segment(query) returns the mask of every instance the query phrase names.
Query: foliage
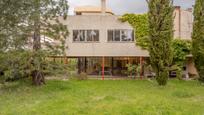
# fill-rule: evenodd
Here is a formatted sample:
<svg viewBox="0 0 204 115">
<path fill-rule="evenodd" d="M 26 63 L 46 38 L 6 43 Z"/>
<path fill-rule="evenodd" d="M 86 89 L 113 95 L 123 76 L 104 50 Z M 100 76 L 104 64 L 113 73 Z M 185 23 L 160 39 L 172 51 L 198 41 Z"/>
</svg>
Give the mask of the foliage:
<svg viewBox="0 0 204 115">
<path fill-rule="evenodd" d="M 0 6 L 2 12 L 0 14 L 2 14 L 0 20 L 0 52 L 5 52 L 2 54 L 6 54 L 9 52 L 14 52 L 19 50 L 23 50 L 22 52 L 27 52 L 31 53 L 29 57 L 30 61 L 29 61 L 31 66 L 30 70 L 32 70 L 31 75 L 33 78 L 33 83 L 36 85 L 41 85 L 44 81 L 44 76 L 43 74 L 45 62 L 45 58 L 49 56 L 56 55 L 61 56 L 65 54 L 64 52 L 66 47 L 65 44 L 65 40 L 68 34 L 67 26 L 63 25 L 60 20 L 66 19 L 68 11 L 68 4 L 67 0 L 58 0 L 60 1 L 52 0 L 14 0 L 10 1 L 6 0 L 2 0 L 0 2 Z M 18 54 L 19 58 L 21 58 L 21 55 L 19 51 Z M 6 74 L 7 76 L 7 72 L 3 72 Z"/>
<path fill-rule="evenodd" d="M 173 56 L 173 64 L 180 65 L 178 66 L 183 66 L 185 59 L 186 61 L 186 56 L 190 54 L 191 53 L 192 45 L 191 46 L 191 41 L 188 41 L 184 40 L 177 38 L 179 39 L 176 39 L 172 40 Z"/>
<path fill-rule="evenodd" d="M 183 66 L 177 65 L 176 64 L 170 67 L 172 68 L 169 69 L 170 73 L 171 71 L 176 72 L 176 77 L 180 80 L 182 80 L 183 74 Z"/>
<path fill-rule="evenodd" d="M 141 66 L 140 65 L 128 64 L 126 65 L 127 69 L 127 74 L 134 78 L 137 76 L 140 76 Z"/>
<path fill-rule="evenodd" d="M 183 67 L 186 60 L 187 55 L 191 54 L 192 47 L 191 42 L 191 41 L 184 40 L 177 38 L 178 39 L 174 39 L 172 42 L 173 54 L 173 61 L 172 65 L 174 65 L 170 68 L 174 71 L 176 71 L 177 77 L 180 80 L 182 80 Z"/>
<path fill-rule="evenodd" d="M 173 57 L 172 52 L 171 44 L 173 36 L 173 9 L 174 11 L 173 5 L 173 1 L 171 0 L 147 0 L 149 9 L 148 15 L 149 23 L 149 32 L 150 44 L 149 48 L 151 64 L 153 68 L 156 73 L 156 79 L 159 85 L 166 85 L 167 83 L 168 78 L 169 74 L 169 66 L 171 65 Z"/>
<path fill-rule="evenodd" d="M 19 79 L 25 77 L 27 77 L 28 76 L 30 72 L 29 67 L 29 55 L 31 55 L 27 52 L 21 51 L 9 51 L 11 52 L 7 52 L 0 55 L 0 64 L 1 72 L 3 73 L 0 79 L 3 84 L 6 80 L 14 80 Z"/>
<path fill-rule="evenodd" d="M 126 14 L 122 16 L 119 20 L 121 20 L 123 22 L 129 22 L 132 26 L 134 28 L 136 43 L 137 45 L 142 47 L 144 49 L 148 49 L 149 44 L 148 35 L 149 31 L 148 20 L 148 15 L 146 14 Z"/>
<path fill-rule="evenodd" d="M 148 15 L 146 14 L 125 14 L 119 19 L 123 22 L 127 22 L 130 23 L 132 27 L 133 27 L 135 31 L 136 45 L 139 46 L 144 49 L 149 49 L 149 46 L 150 42 L 148 36 L 149 30 Z M 182 73 L 183 65 L 186 60 L 186 56 L 191 53 L 191 41 L 189 41 L 183 40 L 179 38 L 176 38 L 172 40 L 172 42 L 171 46 L 173 50 L 173 61 L 172 65 L 173 65 L 171 68 L 177 71 L 177 76 L 180 80 L 182 76 Z M 128 73 L 130 73 L 129 71 Z"/>
<path fill-rule="evenodd" d="M 193 49 L 192 51 L 194 59 L 195 65 L 199 74 L 200 80 L 200 81 L 204 82 L 204 30 L 203 32 L 204 28 L 204 4 L 203 0 L 196 0 L 196 2 L 194 8 L 194 16 L 193 33 L 192 37 L 193 39 Z"/>
<path fill-rule="evenodd" d="M 34 73 L 31 73 L 37 69 L 33 66 L 35 66 L 32 61 L 33 53 L 29 51 L 25 51 L 19 50 L 21 51 L 11 51 L 7 52 L 2 55 L 0 55 L 0 66 L 1 70 L 0 70 L 3 74 L 0 77 L 1 83 L 5 83 L 5 81 L 11 81 L 29 77 Z M 49 59 L 50 58 L 43 58 L 40 63 L 42 64 L 42 74 L 46 76 L 57 76 L 62 75 L 67 76 L 71 73 L 68 72 L 72 69 L 69 65 L 63 63 L 55 62 L 54 61 Z M 44 51 L 42 55 L 41 53 L 41 56 L 46 55 Z M 33 62 L 36 63 L 38 62 Z"/>
<path fill-rule="evenodd" d="M 27 14 L 25 13 L 27 12 L 23 7 L 23 3 L 26 1 L 24 0 L 1 0 L 0 3 L 0 24 L 0 52 L 7 51 L 5 50 L 12 49 L 21 48 L 25 45 L 22 45 L 23 41 L 25 42 L 25 38 L 28 37 L 27 33 L 25 29 L 22 24 L 23 24 L 24 20 L 26 20 L 26 18 L 25 18 Z M 26 32 L 23 32 L 24 31 Z"/>
<path fill-rule="evenodd" d="M 136 68 L 138 67 L 136 65 L 128 64 L 126 65 L 127 69 L 127 74 L 133 77 L 137 72 Z"/>
</svg>

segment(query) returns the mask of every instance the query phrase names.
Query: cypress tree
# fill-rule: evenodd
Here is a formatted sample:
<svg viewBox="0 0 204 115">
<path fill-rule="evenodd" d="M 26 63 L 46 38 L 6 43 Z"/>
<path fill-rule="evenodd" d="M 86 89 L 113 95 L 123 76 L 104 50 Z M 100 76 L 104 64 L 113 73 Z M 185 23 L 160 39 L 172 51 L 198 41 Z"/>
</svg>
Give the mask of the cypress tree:
<svg viewBox="0 0 204 115">
<path fill-rule="evenodd" d="M 168 78 L 169 74 L 169 66 L 170 66 L 172 62 L 173 54 L 172 56 L 171 42 L 173 38 L 173 9 L 174 11 L 173 5 L 173 1 L 171 0 L 147 0 L 148 5 L 149 9 L 148 15 L 149 21 L 149 34 L 150 44 L 149 48 L 151 64 L 153 68 L 156 73 L 156 79 L 159 85 L 166 85 L 167 83 Z"/>
<path fill-rule="evenodd" d="M 194 59 L 195 65 L 197 69 L 199 76 L 199 80 L 203 82 L 204 82 L 204 4 L 203 0 L 196 0 L 196 3 L 194 9 L 194 16 L 193 33 L 192 37 L 193 41 L 193 51 L 192 51 Z"/>
</svg>

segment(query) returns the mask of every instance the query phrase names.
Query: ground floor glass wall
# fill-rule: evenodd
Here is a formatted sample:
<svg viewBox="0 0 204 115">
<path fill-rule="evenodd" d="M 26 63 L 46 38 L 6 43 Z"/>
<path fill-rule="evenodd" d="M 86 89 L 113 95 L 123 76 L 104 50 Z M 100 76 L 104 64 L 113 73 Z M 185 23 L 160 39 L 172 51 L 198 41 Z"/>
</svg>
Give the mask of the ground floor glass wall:
<svg viewBox="0 0 204 115">
<path fill-rule="evenodd" d="M 126 76 L 127 74 L 127 64 L 130 64 L 139 65 L 141 62 L 140 58 L 135 57 L 135 58 L 116 57 L 105 57 L 104 60 L 104 74 L 107 75 L 122 76 Z M 96 57 L 92 58 L 91 57 L 89 58 L 79 58 L 79 64 L 78 64 L 80 71 L 83 71 L 90 75 L 101 75 L 102 73 L 103 62 L 103 58 L 98 58 L 100 57 L 94 58 Z"/>
</svg>

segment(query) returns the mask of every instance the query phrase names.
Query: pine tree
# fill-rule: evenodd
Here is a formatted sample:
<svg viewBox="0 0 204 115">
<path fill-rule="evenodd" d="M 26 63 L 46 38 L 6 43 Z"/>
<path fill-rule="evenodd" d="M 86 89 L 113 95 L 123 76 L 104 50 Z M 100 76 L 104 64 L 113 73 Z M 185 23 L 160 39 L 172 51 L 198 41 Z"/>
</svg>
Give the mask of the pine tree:
<svg viewBox="0 0 204 115">
<path fill-rule="evenodd" d="M 203 82 L 204 82 L 204 4 L 203 0 L 196 0 L 196 1 L 194 9 L 194 16 L 193 33 L 192 37 L 193 41 L 193 51 L 192 51 L 194 59 L 195 65 L 199 74 L 199 80 Z"/>
<path fill-rule="evenodd" d="M 30 9 L 31 12 L 29 12 L 28 21 L 28 28 L 30 29 L 30 33 L 34 35 L 32 35 L 33 43 L 33 58 L 32 62 L 34 69 L 32 73 L 33 84 L 38 85 L 40 85 L 44 83 L 43 66 L 43 58 L 44 58 L 42 53 L 41 38 L 43 36 L 49 37 L 49 38 L 61 41 L 62 45 L 62 50 L 64 50 L 65 46 L 64 47 L 65 40 L 68 34 L 68 31 L 66 26 L 60 23 L 59 18 L 62 17 L 66 19 L 68 12 L 68 4 L 67 0 L 58 0 L 60 1 L 52 0 L 29 0 L 26 5 L 28 5 Z M 46 48 L 56 49 L 52 47 L 51 46 L 53 45 L 48 45 L 49 47 Z"/>
<path fill-rule="evenodd" d="M 173 1 L 171 0 L 147 0 L 148 5 L 149 9 L 148 15 L 149 21 L 149 29 L 150 45 L 149 47 L 151 64 L 153 68 L 156 73 L 156 79 L 159 85 L 166 85 L 167 83 L 168 78 L 169 74 L 169 66 L 171 65 L 173 56 L 172 54 L 171 43 L 173 36 L 173 9 L 174 11 L 173 5 Z"/>
<path fill-rule="evenodd" d="M 18 40 L 20 39 L 20 35 L 21 37 L 21 41 L 23 38 L 23 34 L 21 33 L 25 33 L 21 31 L 22 29 L 18 24 L 22 23 L 25 19 L 25 10 L 20 8 L 24 7 L 23 6 L 23 4 L 22 4 L 24 0 L 1 0 L 0 3 L 0 37 L 0 52 L 7 50 L 8 48 L 13 46 L 14 45 L 13 42 L 18 39 L 15 39 L 14 38 L 15 35 L 15 38 L 19 37 Z M 21 46 L 21 44 L 20 43 L 17 47 Z"/>
<path fill-rule="evenodd" d="M 14 52 L 18 50 L 20 53 L 26 50 L 27 52 L 29 49 L 29 55 L 30 59 L 26 62 L 31 64 L 29 68 L 32 72 L 33 84 L 38 85 L 45 83 L 44 78 L 43 71 L 45 67 L 44 65 L 45 57 L 53 55 L 63 55 L 65 48 L 65 40 L 68 35 L 68 31 L 67 26 L 62 24 L 60 20 L 66 19 L 68 12 L 68 0 L 0 0 L 0 11 L 1 9 L 0 16 L 1 14 L 0 21 L 0 50 L 1 54 L 7 54 L 10 52 Z M 54 40 L 60 41 L 61 44 L 54 45 L 48 42 L 44 42 L 42 48 L 42 38 L 48 38 Z M 21 71 L 26 71 L 25 69 Z M 7 56 L 2 56 L 5 57 Z"/>
</svg>

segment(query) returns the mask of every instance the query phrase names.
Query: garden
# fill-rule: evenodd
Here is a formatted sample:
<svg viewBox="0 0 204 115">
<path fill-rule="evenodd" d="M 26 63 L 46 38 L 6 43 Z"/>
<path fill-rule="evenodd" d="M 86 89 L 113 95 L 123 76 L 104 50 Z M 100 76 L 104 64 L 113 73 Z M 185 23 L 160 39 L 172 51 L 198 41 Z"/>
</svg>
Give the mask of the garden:
<svg viewBox="0 0 204 115">
<path fill-rule="evenodd" d="M 148 114 L 155 115 L 161 114 L 168 115 L 183 115 L 200 115 L 204 114 L 204 91 L 203 93 L 204 87 L 197 81 L 190 81 L 170 80 L 167 86 L 163 87 L 157 85 L 156 81 L 146 80 L 107 80 L 103 81 L 97 80 L 85 80 L 81 81 L 75 80 L 64 81 L 60 80 L 48 80 L 46 85 L 40 87 L 36 87 L 30 84 L 29 80 L 20 81 L 11 83 L 8 83 L 6 87 L 1 86 L 0 91 L 0 115 L 11 115 L 15 114 L 26 115 L 46 115 L 50 114 L 57 115 L 61 114 L 78 115 L 82 115 L 86 114 L 93 115 L 105 115 L 103 114 L 112 115 L 144 115 L 142 114 L 150 115 Z"/>
</svg>

